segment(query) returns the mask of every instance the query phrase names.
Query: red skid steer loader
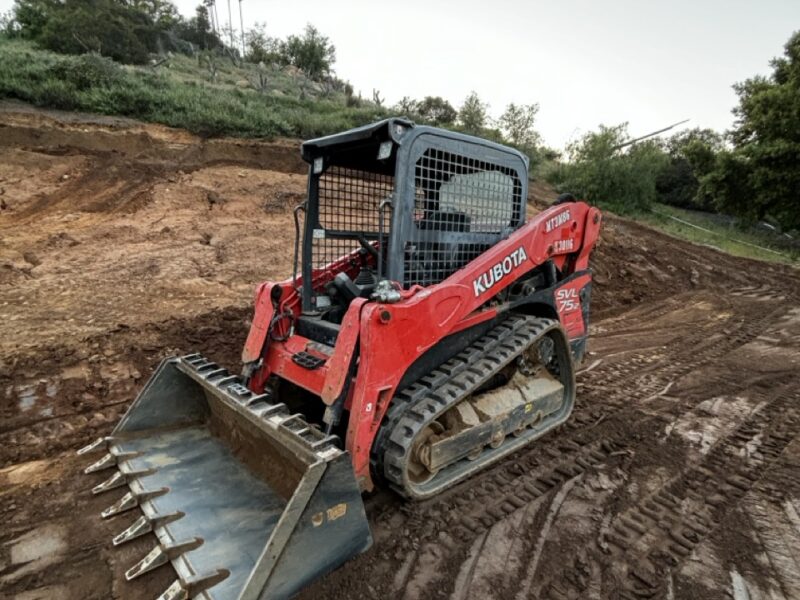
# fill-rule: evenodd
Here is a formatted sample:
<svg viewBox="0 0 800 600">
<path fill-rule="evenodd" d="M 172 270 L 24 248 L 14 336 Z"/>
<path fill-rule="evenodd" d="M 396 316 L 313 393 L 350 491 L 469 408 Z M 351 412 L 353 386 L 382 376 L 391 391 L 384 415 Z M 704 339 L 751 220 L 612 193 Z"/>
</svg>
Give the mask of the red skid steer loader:
<svg viewBox="0 0 800 600">
<path fill-rule="evenodd" d="M 141 512 L 113 540 L 114 546 L 151 532 L 158 542 L 154 549 L 125 573 L 129 580 L 170 562 L 177 578 L 160 598 L 252 599 L 285 598 L 371 545 L 361 493 L 381 484 L 410 499 L 429 498 L 522 447 L 568 419 L 575 397 L 574 366 L 585 353 L 591 285 L 589 257 L 599 234 L 600 211 L 570 197 L 526 221 L 528 165 L 525 155 L 495 143 L 394 118 L 302 144 L 302 156 L 310 165 L 307 200 L 295 210 L 296 239 L 293 277 L 285 282 L 265 282 L 257 288 L 253 321 L 242 355 L 243 370 L 238 376 L 197 354 L 165 359 L 113 431 L 79 452 L 106 451 L 86 472 L 109 470 L 112 475 L 92 488 L 94 493 L 128 488 L 102 515 L 105 519 L 137 507 Z"/>
</svg>

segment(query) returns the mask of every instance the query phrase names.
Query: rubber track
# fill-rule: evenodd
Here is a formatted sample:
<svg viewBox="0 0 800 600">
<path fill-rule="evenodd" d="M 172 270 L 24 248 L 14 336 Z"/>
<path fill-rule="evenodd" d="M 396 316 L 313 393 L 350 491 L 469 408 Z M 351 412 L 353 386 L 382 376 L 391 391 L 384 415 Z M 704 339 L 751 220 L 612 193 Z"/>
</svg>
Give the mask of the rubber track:
<svg viewBox="0 0 800 600">
<path fill-rule="evenodd" d="M 379 438 L 378 453 L 383 447 L 383 475 L 393 489 L 407 497 L 419 497 L 407 489 L 403 480 L 404 466 L 408 458 L 414 439 L 432 419 L 468 396 L 484 382 L 512 361 L 546 330 L 557 323 L 553 320 L 520 315 L 512 315 L 466 349 L 440 366 L 396 396 L 382 428 L 385 432 Z M 468 474 L 437 489 L 436 494 L 465 478 Z M 475 461 L 475 468 L 470 474 L 486 467 L 487 463 Z"/>
<path fill-rule="evenodd" d="M 466 368 L 472 366 L 481 356 L 481 352 L 472 350 L 481 343 L 484 352 L 491 352 L 500 344 L 508 340 L 514 332 L 519 324 L 513 317 L 497 326 L 490 332 L 440 367 L 405 388 L 394 396 L 379 429 L 371 454 L 371 463 L 374 475 L 388 482 L 385 474 L 384 456 L 389 437 L 400 419 L 409 407 L 425 398 L 431 390 L 445 383 L 450 377 L 447 372 L 459 364 Z"/>
</svg>

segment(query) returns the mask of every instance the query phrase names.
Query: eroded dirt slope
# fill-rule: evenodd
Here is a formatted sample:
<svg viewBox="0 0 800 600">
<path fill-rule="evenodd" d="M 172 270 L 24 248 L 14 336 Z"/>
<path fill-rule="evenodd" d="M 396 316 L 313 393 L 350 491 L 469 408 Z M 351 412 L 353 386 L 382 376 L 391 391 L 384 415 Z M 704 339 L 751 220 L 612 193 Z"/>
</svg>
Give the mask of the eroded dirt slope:
<svg viewBox="0 0 800 600">
<path fill-rule="evenodd" d="M 307 598 L 800 598 L 800 306 L 800 279 L 788 268 L 740 260 L 674 240 L 630 222 L 609 217 L 596 253 L 591 352 L 579 376 L 579 402 L 570 423 L 490 470 L 429 502 L 407 505 L 386 491 L 365 498 L 375 537 L 374 547 L 300 595 Z M 122 548 L 111 548 L 110 539 L 136 518 L 130 512 L 103 522 L 98 513 L 117 498 L 91 496 L 88 489 L 104 477 L 81 475 L 84 463 L 72 450 L 109 431 L 162 356 L 197 350 L 235 368 L 247 328 L 253 287 L 259 281 L 289 275 L 294 232 L 291 210 L 305 191 L 296 142 L 202 141 L 183 132 L 123 120 L 41 112 L 7 104 L 0 109 L 0 515 L 0 596 L 26 600 L 41 598 L 155 598 L 175 577 L 166 566 L 129 585 L 121 574 L 154 545 L 147 536 Z M 545 201 L 549 190 L 537 184 L 531 200 Z"/>
</svg>

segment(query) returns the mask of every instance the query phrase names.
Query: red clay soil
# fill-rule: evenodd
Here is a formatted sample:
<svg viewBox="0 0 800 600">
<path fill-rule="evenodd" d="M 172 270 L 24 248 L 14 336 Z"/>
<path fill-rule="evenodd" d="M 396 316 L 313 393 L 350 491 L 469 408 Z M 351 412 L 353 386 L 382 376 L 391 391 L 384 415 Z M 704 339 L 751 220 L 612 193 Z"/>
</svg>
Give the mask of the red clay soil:
<svg viewBox="0 0 800 600">
<path fill-rule="evenodd" d="M 372 548 L 299 594 L 301 598 L 785 598 L 800 598 L 800 308 L 800 279 L 794 269 L 736 258 L 671 238 L 630 221 L 608 216 L 595 256 L 590 353 L 578 377 L 578 404 L 569 424 L 430 502 L 405 503 L 386 490 L 365 497 L 375 541 Z M 10 104 L 0 105 L 0 527 L 0 597 L 27 600 L 46 598 L 155 598 L 175 577 L 168 566 L 128 584 L 121 574 L 154 545 L 147 536 L 124 548 L 112 548 L 109 539 L 135 519 L 127 513 L 104 522 L 97 513 L 115 499 L 90 495 L 96 479 L 80 473 L 85 463 L 73 450 L 110 430 L 162 357 L 197 350 L 234 369 L 247 331 L 253 288 L 261 280 L 280 279 L 290 274 L 294 233 L 291 210 L 304 196 L 305 176 L 296 141 L 203 140 L 181 131 L 120 119 L 40 111 Z M 532 185 L 531 211 L 553 196 L 547 185 Z"/>
</svg>

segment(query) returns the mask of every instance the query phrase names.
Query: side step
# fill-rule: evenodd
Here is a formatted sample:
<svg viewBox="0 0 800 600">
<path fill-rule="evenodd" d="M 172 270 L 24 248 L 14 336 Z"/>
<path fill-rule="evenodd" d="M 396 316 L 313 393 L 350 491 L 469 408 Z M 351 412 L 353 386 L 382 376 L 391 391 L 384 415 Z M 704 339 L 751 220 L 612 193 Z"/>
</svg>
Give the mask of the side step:
<svg viewBox="0 0 800 600">
<path fill-rule="evenodd" d="M 337 446 L 337 439 L 309 425 L 300 414 L 291 414 L 285 405 L 271 402 L 268 394 L 256 395 L 242 384 L 242 379 L 197 354 L 164 360 L 109 437 L 101 438 L 78 452 L 83 454 L 104 449 L 108 453 L 85 469 L 88 474 L 103 470 L 109 477 L 92 488 L 94 494 L 125 487 L 127 491 L 101 514 L 109 519 L 138 507 L 142 514 L 112 539 L 115 546 L 152 532 L 158 545 L 125 573 L 129 581 L 170 562 L 178 578 L 160 598 L 167 599 L 198 597 L 210 600 L 235 600 L 289 597 L 306 585 L 371 545 L 371 535 L 349 456 Z"/>
</svg>

